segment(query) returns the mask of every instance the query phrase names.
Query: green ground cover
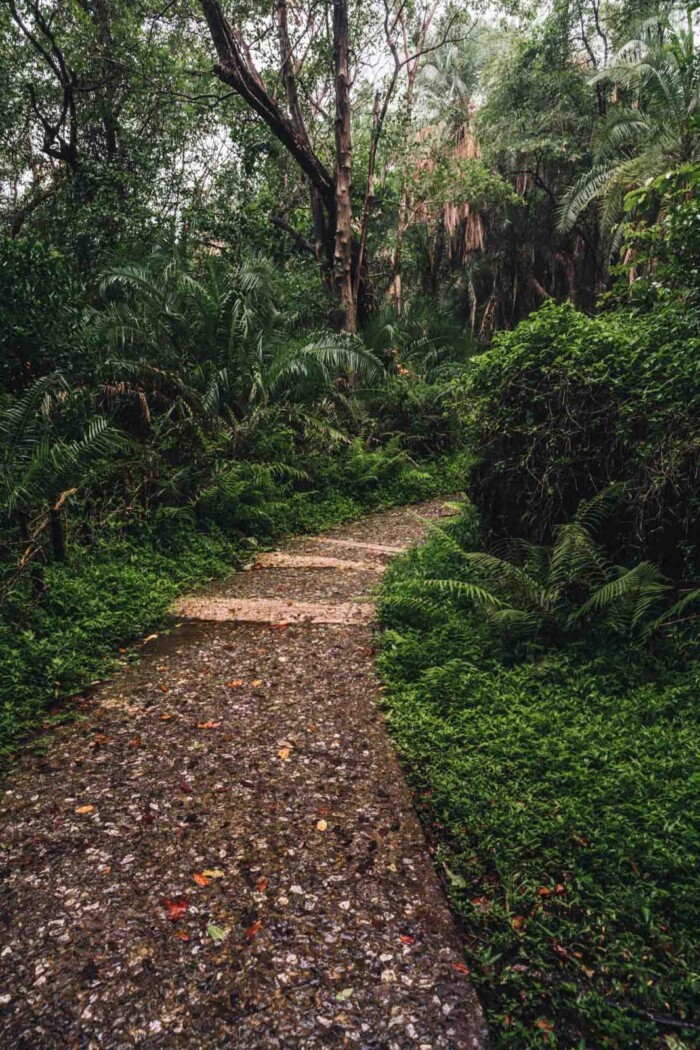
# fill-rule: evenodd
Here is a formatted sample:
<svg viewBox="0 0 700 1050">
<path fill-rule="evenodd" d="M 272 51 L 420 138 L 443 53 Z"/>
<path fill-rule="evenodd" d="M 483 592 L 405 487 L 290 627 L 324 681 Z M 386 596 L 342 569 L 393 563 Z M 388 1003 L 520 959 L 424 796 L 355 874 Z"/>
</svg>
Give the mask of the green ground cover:
<svg viewBox="0 0 700 1050">
<path fill-rule="evenodd" d="M 697 1047 L 700 997 L 700 878 L 697 861 L 700 850 L 700 709 L 700 664 L 678 640 L 651 648 L 583 637 L 556 648 L 508 647 L 475 606 L 445 595 L 427 601 L 426 578 L 468 579 L 468 571 L 453 549 L 438 536 L 393 564 L 383 584 L 381 606 L 385 630 L 381 663 L 390 729 L 411 782 L 453 906 L 465 930 L 467 958 L 498 1047 Z M 464 547 L 479 546 L 472 513 L 452 528 Z"/>
</svg>

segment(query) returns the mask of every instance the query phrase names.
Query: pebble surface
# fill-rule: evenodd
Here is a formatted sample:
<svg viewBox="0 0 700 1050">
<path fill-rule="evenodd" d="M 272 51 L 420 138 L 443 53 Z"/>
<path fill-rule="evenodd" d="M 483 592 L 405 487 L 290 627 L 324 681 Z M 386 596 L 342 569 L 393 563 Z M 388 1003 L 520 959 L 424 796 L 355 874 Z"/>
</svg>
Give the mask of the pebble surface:
<svg viewBox="0 0 700 1050">
<path fill-rule="evenodd" d="M 144 646 L 145 659 L 110 680 L 82 705 L 83 720 L 57 731 L 44 757 L 26 752 L 5 785 L 0 824 L 4 874 L 0 937 L 0 1046 L 36 1048 L 332 1048 L 439 1050 L 486 1047 L 485 1024 L 462 957 L 460 943 L 377 704 L 370 627 L 354 624 L 190 622 Z M 233 576 L 213 590 L 220 598 L 255 598 L 330 602 L 364 600 L 379 576 L 366 568 L 370 550 L 337 544 L 338 559 L 363 561 L 361 568 L 275 564 Z M 326 534 L 335 540 L 397 548 L 419 541 L 443 505 L 439 502 L 386 512 Z M 329 556 L 329 546 L 304 538 L 285 544 L 286 556 Z"/>
</svg>

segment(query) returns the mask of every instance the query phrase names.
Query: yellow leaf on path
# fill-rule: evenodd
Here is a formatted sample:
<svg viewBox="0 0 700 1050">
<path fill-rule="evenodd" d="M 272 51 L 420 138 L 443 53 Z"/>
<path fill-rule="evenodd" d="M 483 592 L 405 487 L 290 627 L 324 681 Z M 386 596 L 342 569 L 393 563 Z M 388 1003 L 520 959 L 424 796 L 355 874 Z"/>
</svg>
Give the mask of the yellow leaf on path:
<svg viewBox="0 0 700 1050">
<path fill-rule="evenodd" d="M 155 633 L 148 636 L 143 639 L 143 644 L 146 644 L 157 639 L 159 634 Z"/>
<path fill-rule="evenodd" d="M 318 831 L 323 832 L 327 830 L 328 826 L 327 821 L 322 819 L 317 822 L 316 827 Z"/>
<path fill-rule="evenodd" d="M 227 684 L 229 688 L 238 688 L 244 685 L 243 680 L 238 679 L 228 682 Z"/>
<path fill-rule="evenodd" d="M 225 876 L 225 872 L 220 869 L 205 869 L 202 874 L 208 879 L 214 879 L 221 878 Z"/>
<path fill-rule="evenodd" d="M 280 748 L 278 752 L 278 758 L 283 761 L 288 760 L 290 755 L 291 751 L 290 747 L 286 746 Z"/>
<path fill-rule="evenodd" d="M 88 814 L 94 811 L 94 806 L 89 804 L 85 805 L 76 808 L 74 813 L 81 815 Z"/>
<path fill-rule="evenodd" d="M 261 685 L 263 680 L 259 679 L 254 679 L 256 680 L 252 680 L 251 684 L 253 687 L 257 687 Z"/>
</svg>

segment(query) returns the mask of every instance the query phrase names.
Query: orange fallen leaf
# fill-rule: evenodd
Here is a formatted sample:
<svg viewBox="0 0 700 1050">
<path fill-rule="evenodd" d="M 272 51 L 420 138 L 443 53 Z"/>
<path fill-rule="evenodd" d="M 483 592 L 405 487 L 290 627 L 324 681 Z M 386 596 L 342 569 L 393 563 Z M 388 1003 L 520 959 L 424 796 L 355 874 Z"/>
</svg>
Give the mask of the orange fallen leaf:
<svg viewBox="0 0 700 1050">
<path fill-rule="evenodd" d="M 120 647 L 118 651 L 122 654 L 124 654 L 128 652 L 128 649 L 126 648 L 122 648 Z"/>
<path fill-rule="evenodd" d="M 164 721 L 172 720 L 173 716 L 172 714 L 166 714 L 168 713 L 161 715 L 161 720 Z"/>
<path fill-rule="evenodd" d="M 415 943 L 415 937 L 408 935 L 400 935 L 400 939 L 402 943 L 409 945 Z"/>
<path fill-rule="evenodd" d="M 215 722 L 211 721 L 207 721 L 209 722 L 198 723 L 196 728 L 203 729 L 215 729 L 220 727 L 222 723 L 219 721 Z"/>
<path fill-rule="evenodd" d="M 252 941 L 262 928 L 262 923 L 260 920 L 256 920 L 245 932 L 245 936 L 248 941 Z"/>
<path fill-rule="evenodd" d="M 79 815 L 83 815 L 91 813 L 94 811 L 94 805 L 89 804 L 87 805 L 80 806 L 75 809 L 75 813 Z"/>
<path fill-rule="evenodd" d="M 321 818 L 316 825 L 316 829 L 320 832 L 325 832 L 328 827 L 327 821 Z"/>
<path fill-rule="evenodd" d="M 262 685 L 262 680 L 260 679 L 253 679 L 251 683 L 252 686 L 255 687 Z"/>
<path fill-rule="evenodd" d="M 470 970 L 468 966 L 461 962 L 454 962 L 453 965 L 453 969 L 458 972 L 464 974 L 469 974 Z"/>
<path fill-rule="evenodd" d="M 173 900 L 166 898 L 163 899 L 163 905 L 166 909 L 168 913 L 168 918 L 172 921 L 176 921 L 183 917 L 188 908 L 188 899 L 183 897 L 178 900 Z"/>
<path fill-rule="evenodd" d="M 164 684 L 160 684 L 158 688 L 164 693 L 168 693 L 169 692 L 169 688 L 168 686 Z"/>
<path fill-rule="evenodd" d="M 551 1022 L 545 1019 L 541 1019 L 536 1022 L 536 1027 L 547 1033 L 551 1033 L 553 1030 L 553 1026 Z"/>
<path fill-rule="evenodd" d="M 264 892 L 267 888 L 269 884 L 269 880 L 265 877 L 261 877 L 257 882 L 256 887 L 259 892 Z"/>
<path fill-rule="evenodd" d="M 511 926 L 515 929 L 521 929 L 525 921 L 523 916 L 515 915 L 511 921 Z"/>
<path fill-rule="evenodd" d="M 555 893 L 557 894 L 561 894 L 565 893 L 565 885 L 560 883 L 559 883 L 555 885 Z"/>
<path fill-rule="evenodd" d="M 229 688 L 238 688 L 244 685 L 243 680 L 238 679 L 228 682 L 227 684 Z"/>
<path fill-rule="evenodd" d="M 193 873 L 193 879 L 197 885 L 204 887 L 209 885 L 212 880 L 203 874 L 197 873 Z"/>
<path fill-rule="evenodd" d="M 549 888 L 544 886 L 540 886 L 537 892 L 539 896 L 545 898 L 551 896 L 551 892 Z"/>
<path fill-rule="evenodd" d="M 184 931 L 176 931 L 176 937 L 184 942 L 189 942 L 190 938 L 189 934 Z"/>
<path fill-rule="evenodd" d="M 278 758 L 283 761 L 288 760 L 290 755 L 291 751 L 290 747 L 284 746 L 278 750 Z"/>
</svg>

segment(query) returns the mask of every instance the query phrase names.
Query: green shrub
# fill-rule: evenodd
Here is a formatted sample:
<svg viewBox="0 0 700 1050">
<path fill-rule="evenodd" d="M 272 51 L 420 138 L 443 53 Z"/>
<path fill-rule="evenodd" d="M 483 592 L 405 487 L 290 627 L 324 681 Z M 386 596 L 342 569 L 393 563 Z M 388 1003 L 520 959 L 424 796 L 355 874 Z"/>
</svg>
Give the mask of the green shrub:
<svg viewBox="0 0 700 1050">
<path fill-rule="evenodd" d="M 539 543 L 551 541 L 555 525 L 569 520 L 579 502 L 616 481 L 626 483 L 620 511 L 607 530 L 606 542 L 617 557 L 643 557 L 660 564 L 671 576 L 691 575 L 698 559 L 698 511 L 700 507 L 700 333 L 695 315 L 672 305 L 648 315 L 619 312 L 597 318 L 586 317 L 569 305 L 559 306 L 549 303 L 512 331 L 498 335 L 491 349 L 475 360 L 463 387 L 469 429 L 478 463 L 473 473 L 471 492 L 484 524 L 497 535 L 521 536 Z"/>
</svg>

